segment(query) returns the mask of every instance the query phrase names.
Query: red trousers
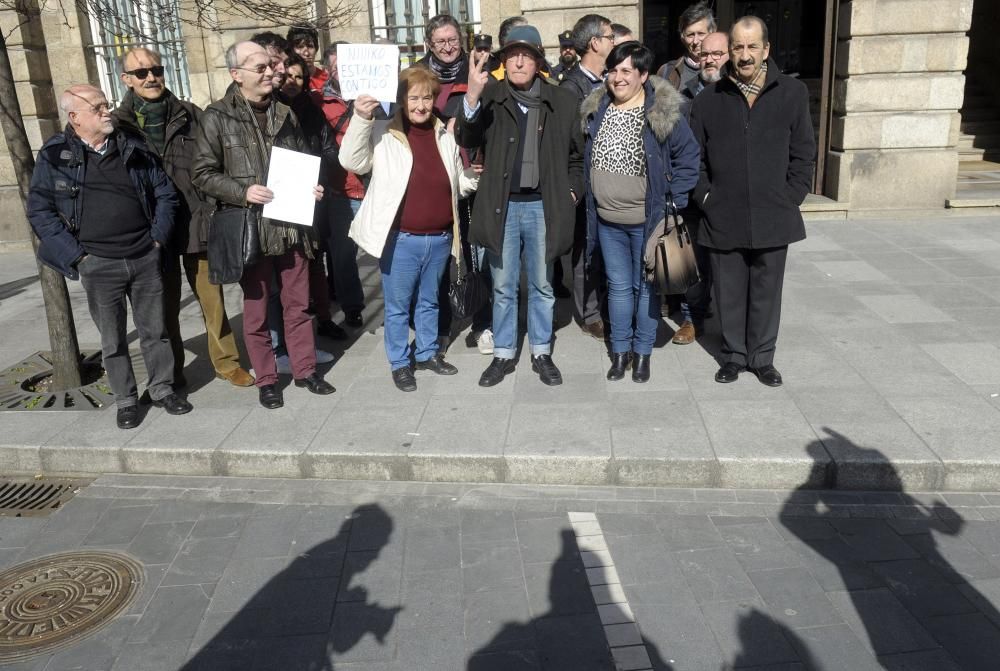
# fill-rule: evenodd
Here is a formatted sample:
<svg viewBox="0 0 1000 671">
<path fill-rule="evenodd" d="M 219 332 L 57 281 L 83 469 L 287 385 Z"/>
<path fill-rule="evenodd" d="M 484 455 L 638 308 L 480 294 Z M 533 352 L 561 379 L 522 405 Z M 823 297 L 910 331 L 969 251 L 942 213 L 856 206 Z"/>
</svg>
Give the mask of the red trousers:
<svg viewBox="0 0 1000 671">
<path fill-rule="evenodd" d="M 280 298 L 283 310 L 285 343 L 287 348 L 294 379 L 306 378 L 316 371 L 315 343 L 311 317 L 307 312 L 310 298 L 309 261 L 299 248 L 278 256 L 266 256 L 256 264 L 245 268 L 241 281 L 244 294 L 244 338 L 258 387 L 276 383 L 278 379 L 267 319 L 268 300 L 272 278 L 276 276 L 280 286 Z"/>
</svg>

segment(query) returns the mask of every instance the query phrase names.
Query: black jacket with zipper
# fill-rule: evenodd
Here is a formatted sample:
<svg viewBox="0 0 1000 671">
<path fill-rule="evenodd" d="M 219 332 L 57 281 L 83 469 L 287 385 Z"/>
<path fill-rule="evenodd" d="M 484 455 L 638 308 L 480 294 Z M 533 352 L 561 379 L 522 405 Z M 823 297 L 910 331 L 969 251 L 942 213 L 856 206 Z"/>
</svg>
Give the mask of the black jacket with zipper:
<svg viewBox="0 0 1000 671">
<path fill-rule="evenodd" d="M 197 253 L 207 251 L 207 227 L 211 209 L 205 198 L 194 186 L 192 178 L 192 165 L 196 150 L 195 141 L 201 110 L 192 103 L 181 100 L 167 89 L 164 94 L 168 107 L 168 115 L 165 131 L 165 145 L 162 152 L 158 151 L 137 123 L 134 94 L 127 96 L 114 112 L 115 123 L 124 132 L 141 137 L 149 150 L 159 156 L 180 197 L 179 207 L 175 216 L 174 238 L 170 247 L 180 253 Z"/>
<path fill-rule="evenodd" d="M 470 229 L 470 241 L 500 256 L 502 251 L 507 207 L 518 147 L 522 140 L 519 128 L 517 104 L 506 83 L 490 80 L 480 99 L 480 107 L 472 120 L 466 118 L 463 103 L 462 111 L 456 118 L 455 136 L 459 146 L 469 148 L 484 147 L 484 168 L 476 194 Z M 573 194 L 581 201 L 584 193 L 582 148 L 583 140 L 579 120 L 578 101 L 570 92 L 543 78 L 541 89 L 541 136 L 539 146 L 539 188 L 541 192 L 546 230 L 546 261 L 552 261 L 572 247 L 576 206 Z"/>
<path fill-rule="evenodd" d="M 691 128 L 702 149 L 699 183 L 693 193 L 693 200 L 704 211 L 704 220 L 699 229 L 698 242 L 707 247 L 721 250 L 774 248 L 805 239 L 805 229 L 799 207 L 811 187 L 816 151 L 814 133 L 809 112 L 807 88 L 801 81 L 781 73 L 770 58 L 765 82 L 752 108 L 738 87 L 727 76 L 703 90 L 693 101 L 691 112 Z"/>
</svg>

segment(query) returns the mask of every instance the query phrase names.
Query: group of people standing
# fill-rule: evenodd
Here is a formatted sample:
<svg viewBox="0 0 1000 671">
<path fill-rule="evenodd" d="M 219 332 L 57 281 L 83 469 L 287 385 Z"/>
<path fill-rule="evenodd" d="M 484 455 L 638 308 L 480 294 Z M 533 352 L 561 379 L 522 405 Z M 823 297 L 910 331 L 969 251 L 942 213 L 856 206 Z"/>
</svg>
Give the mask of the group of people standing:
<svg viewBox="0 0 1000 671">
<path fill-rule="evenodd" d="M 183 392 L 183 348 L 178 325 L 181 267 L 205 317 L 210 358 L 218 376 L 238 386 L 257 385 L 261 405 L 275 409 L 284 403 L 277 376 L 286 365 L 296 385 L 321 395 L 335 390 L 316 370 L 325 357 L 314 334 L 344 339 L 346 331 L 329 318 L 332 288 L 351 329 L 361 325 L 364 301 L 357 269 L 357 246 L 379 260 L 383 291 L 385 348 L 393 383 L 403 392 L 417 389 L 416 370 L 451 376 L 458 370 L 445 359 L 451 325 L 447 296 L 452 264 L 482 263 L 492 286 L 492 298 L 472 319 L 472 338 L 482 353 L 493 355 L 478 384 L 493 387 L 515 370 L 518 347 L 518 305 L 522 266 L 527 279 L 527 347 L 532 371 L 548 386 L 563 381 L 552 355 L 554 303 L 562 281 L 553 276 L 560 256 L 572 252 L 570 278 L 575 316 L 586 333 L 610 342 L 609 380 L 646 381 L 662 307 L 650 277 L 650 252 L 674 207 L 695 232 L 702 280 L 683 297 L 678 344 L 694 342 L 711 308 L 723 325 L 719 382 L 731 382 L 746 368 L 767 385 L 782 384 L 774 362 L 786 245 L 805 236 L 798 206 L 809 190 L 815 152 L 806 88 L 770 60 L 766 23 L 750 15 L 719 34 L 710 10 L 701 2 L 682 14 L 679 29 L 688 53 L 652 75 L 654 54 L 625 29 L 598 15 L 583 16 L 559 41 L 572 43 L 575 63 L 565 47 L 556 70 L 546 63 L 540 34 L 519 16 L 501 24 L 499 50 L 465 50 L 461 25 L 448 14 L 432 18 L 425 32 L 427 57 L 401 73 L 396 101 L 343 100 L 336 76 L 336 44 L 323 53 L 324 70 L 313 65 L 318 45 L 316 32 L 294 28 L 286 39 L 268 32 L 230 46 L 225 57 L 232 81 L 225 95 L 203 112 L 166 90 L 159 54 L 135 48 L 121 59 L 127 99 L 113 112 L 99 88 L 83 85 L 68 88 L 59 102 L 70 123 L 42 147 L 32 182 L 28 217 L 41 242 L 39 258 L 68 277 L 81 279 L 101 335 L 104 363 L 118 406 L 118 426 L 131 429 L 142 420 L 125 337 L 126 300 L 130 300 L 149 374 L 148 397 L 174 415 L 191 411 Z M 265 185 L 272 146 L 323 156 L 315 226 L 303 227 L 262 217 L 261 208 L 275 196 Z M 257 248 L 233 268 L 210 268 L 207 254 L 213 217 L 240 215 Z M 244 294 L 243 329 L 253 375 L 241 367 L 220 290 L 208 277 L 221 270 L 238 273 Z"/>
</svg>

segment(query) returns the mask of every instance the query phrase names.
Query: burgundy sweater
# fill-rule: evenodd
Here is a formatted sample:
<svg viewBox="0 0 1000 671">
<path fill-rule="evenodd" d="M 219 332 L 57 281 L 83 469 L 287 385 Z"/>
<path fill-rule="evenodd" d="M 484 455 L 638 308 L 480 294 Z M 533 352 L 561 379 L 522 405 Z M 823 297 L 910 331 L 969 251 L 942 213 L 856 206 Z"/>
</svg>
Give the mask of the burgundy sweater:
<svg viewBox="0 0 1000 671">
<path fill-rule="evenodd" d="M 413 157 L 413 164 L 399 214 L 400 231 L 418 234 L 430 234 L 450 231 L 453 225 L 451 182 L 441 158 L 436 141 L 436 132 L 431 124 L 425 127 L 408 124 L 406 134 Z"/>
</svg>

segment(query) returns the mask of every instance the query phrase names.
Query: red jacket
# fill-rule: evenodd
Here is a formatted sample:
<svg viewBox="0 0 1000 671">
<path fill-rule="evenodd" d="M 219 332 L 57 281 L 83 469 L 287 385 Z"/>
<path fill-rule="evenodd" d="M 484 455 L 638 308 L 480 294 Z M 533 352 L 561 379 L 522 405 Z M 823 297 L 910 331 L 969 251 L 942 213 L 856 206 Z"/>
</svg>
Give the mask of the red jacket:
<svg viewBox="0 0 1000 671">
<path fill-rule="evenodd" d="M 358 200 L 363 199 L 365 194 L 365 188 L 360 178 L 353 173 L 346 171 L 339 163 L 331 166 L 329 187 L 334 194 Z M 317 90 L 311 94 L 322 110 L 325 117 L 331 128 L 335 128 L 339 121 L 348 111 L 348 102 L 335 95 L 324 95 Z M 343 137 L 350 124 L 349 119 L 336 133 L 334 139 L 339 148 L 342 143 Z"/>
</svg>

